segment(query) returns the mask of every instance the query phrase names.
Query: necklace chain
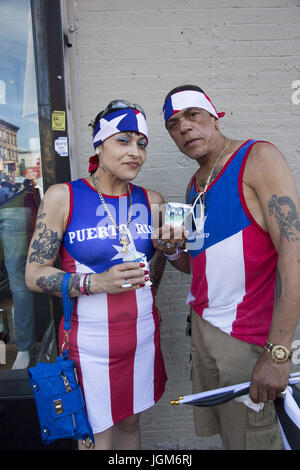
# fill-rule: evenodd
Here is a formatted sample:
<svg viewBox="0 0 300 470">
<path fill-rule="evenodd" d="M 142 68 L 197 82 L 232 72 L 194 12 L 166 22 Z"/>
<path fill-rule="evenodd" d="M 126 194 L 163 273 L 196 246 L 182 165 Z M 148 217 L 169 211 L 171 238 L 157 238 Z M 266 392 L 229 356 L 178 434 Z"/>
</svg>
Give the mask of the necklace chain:
<svg viewBox="0 0 300 470">
<path fill-rule="evenodd" d="M 203 210 L 203 214 L 205 211 L 205 198 L 207 190 L 212 178 L 214 169 L 215 169 L 220 159 L 223 155 L 229 146 L 230 142 L 231 144 L 231 139 L 228 139 L 228 141 L 221 152 L 216 159 L 214 164 L 208 177 L 202 194 Z"/>
<path fill-rule="evenodd" d="M 120 242 L 122 246 L 122 252 L 125 253 L 127 252 L 127 245 L 129 244 L 129 240 L 126 231 L 122 231 L 119 226 L 114 219 L 107 205 L 102 193 L 99 188 L 93 175 L 92 176 L 92 180 L 99 197 L 103 205 L 108 216 L 113 224 L 120 234 L 121 235 L 119 239 Z M 129 207 L 127 223 L 127 230 L 129 226 L 131 221 L 132 215 L 132 196 L 129 183 L 127 183 L 128 190 L 129 196 Z"/>
</svg>

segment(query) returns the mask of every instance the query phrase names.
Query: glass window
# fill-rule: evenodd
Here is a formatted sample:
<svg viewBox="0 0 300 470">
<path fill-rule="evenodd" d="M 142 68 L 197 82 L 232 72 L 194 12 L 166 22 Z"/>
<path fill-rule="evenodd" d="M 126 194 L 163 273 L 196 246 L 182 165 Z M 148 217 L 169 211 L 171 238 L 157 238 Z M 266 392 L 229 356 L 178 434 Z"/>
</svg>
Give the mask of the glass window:
<svg viewBox="0 0 300 470">
<path fill-rule="evenodd" d="M 0 368 L 26 368 L 34 357 L 41 334 L 38 330 L 39 315 L 48 299 L 44 295 L 42 301 L 25 286 L 25 266 L 29 243 L 34 229 L 37 212 L 43 193 L 36 84 L 30 0 L 0 0 L 0 34 L 1 50 L 0 73 L 0 137 L 1 141 L 0 164 Z"/>
</svg>

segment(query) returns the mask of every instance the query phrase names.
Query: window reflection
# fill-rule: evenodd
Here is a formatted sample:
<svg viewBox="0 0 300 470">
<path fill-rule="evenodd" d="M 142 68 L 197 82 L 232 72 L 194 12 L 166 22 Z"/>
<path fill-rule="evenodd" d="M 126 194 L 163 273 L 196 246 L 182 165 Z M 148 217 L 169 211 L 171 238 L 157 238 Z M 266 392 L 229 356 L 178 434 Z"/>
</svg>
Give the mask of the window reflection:
<svg viewBox="0 0 300 470">
<path fill-rule="evenodd" d="M 0 4 L 0 32 L 1 50 L 0 73 L 0 339 L 1 345 L 6 342 L 6 356 L 4 361 L 0 354 L 0 368 L 24 368 L 29 366 L 34 353 L 36 340 L 35 327 L 35 296 L 25 285 L 25 265 L 29 243 L 34 229 L 37 212 L 43 193 L 38 120 L 34 54 L 32 36 L 30 0 L 2 0 Z"/>
</svg>

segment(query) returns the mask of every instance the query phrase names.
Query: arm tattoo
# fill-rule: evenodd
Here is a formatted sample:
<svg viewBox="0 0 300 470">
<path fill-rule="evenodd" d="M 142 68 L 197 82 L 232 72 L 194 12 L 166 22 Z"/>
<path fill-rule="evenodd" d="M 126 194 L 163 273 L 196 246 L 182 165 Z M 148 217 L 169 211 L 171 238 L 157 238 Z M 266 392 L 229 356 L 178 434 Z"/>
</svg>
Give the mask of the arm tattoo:
<svg viewBox="0 0 300 470">
<path fill-rule="evenodd" d="M 300 222 L 297 210 L 295 204 L 291 198 L 287 196 L 279 197 L 273 194 L 268 203 L 268 208 L 270 216 L 274 216 L 277 222 L 280 229 L 281 234 L 289 241 L 293 241 L 300 240 Z"/>
<path fill-rule="evenodd" d="M 274 292 L 274 307 L 276 308 L 280 302 L 282 290 L 282 282 L 280 272 L 277 268 L 275 287 Z"/>
<path fill-rule="evenodd" d="M 39 277 L 36 281 L 36 285 L 41 288 L 43 292 L 51 294 L 58 293 L 62 293 L 62 282 L 64 275 L 65 274 L 60 272 L 60 273 L 53 274 L 48 276 L 49 277 L 43 276 Z"/>
<path fill-rule="evenodd" d="M 157 292 L 159 286 L 164 272 L 166 262 L 166 258 L 159 252 L 156 256 L 156 258 L 154 259 L 151 271 L 151 280 L 153 284 L 153 289 Z"/>
<path fill-rule="evenodd" d="M 45 293 L 51 294 L 53 295 L 58 294 L 62 294 L 62 283 L 65 272 L 60 272 L 58 273 L 52 274 L 48 276 L 43 276 L 39 277 L 36 281 L 36 285 Z M 79 285 L 80 281 L 80 275 L 74 274 L 70 275 L 69 288 L 69 293 L 75 292 L 76 294 L 80 294 L 80 289 Z"/>
<path fill-rule="evenodd" d="M 39 222 L 36 227 L 36 235 L 32 245 L 33 250 L 29 258 L 29 263 L 36 262 L 43 264 L 45 260 L 50 260 L 56 257 L 58 253 L 61 243 L 57 233 L 47 228 L 46 224 Z M 40 230 L 39 234 L 37 232 Z"/>
<path fill-rule="evenodd" d="M 39 207 L 37 217 L 37 221 L 43 219 L 46 215 L 46 213 L 44 211 L 44 201 L 42 200 Z"/>
</svg>

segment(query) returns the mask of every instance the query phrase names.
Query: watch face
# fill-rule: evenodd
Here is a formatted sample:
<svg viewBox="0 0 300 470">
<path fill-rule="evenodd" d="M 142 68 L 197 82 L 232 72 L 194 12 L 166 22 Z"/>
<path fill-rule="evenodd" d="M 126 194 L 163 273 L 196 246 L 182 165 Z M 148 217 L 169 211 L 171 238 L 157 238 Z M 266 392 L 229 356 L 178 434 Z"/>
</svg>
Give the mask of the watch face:
<svg viewBox="0 0 300 470">
<path fill-rule="evenodd" d="M 282 362 L 287 360 L 288 356 L 288 352 L 284 347 L 280 346 L 274 346 L 272 352 L 273 356 L 278 362 Z"/>
</svg>

